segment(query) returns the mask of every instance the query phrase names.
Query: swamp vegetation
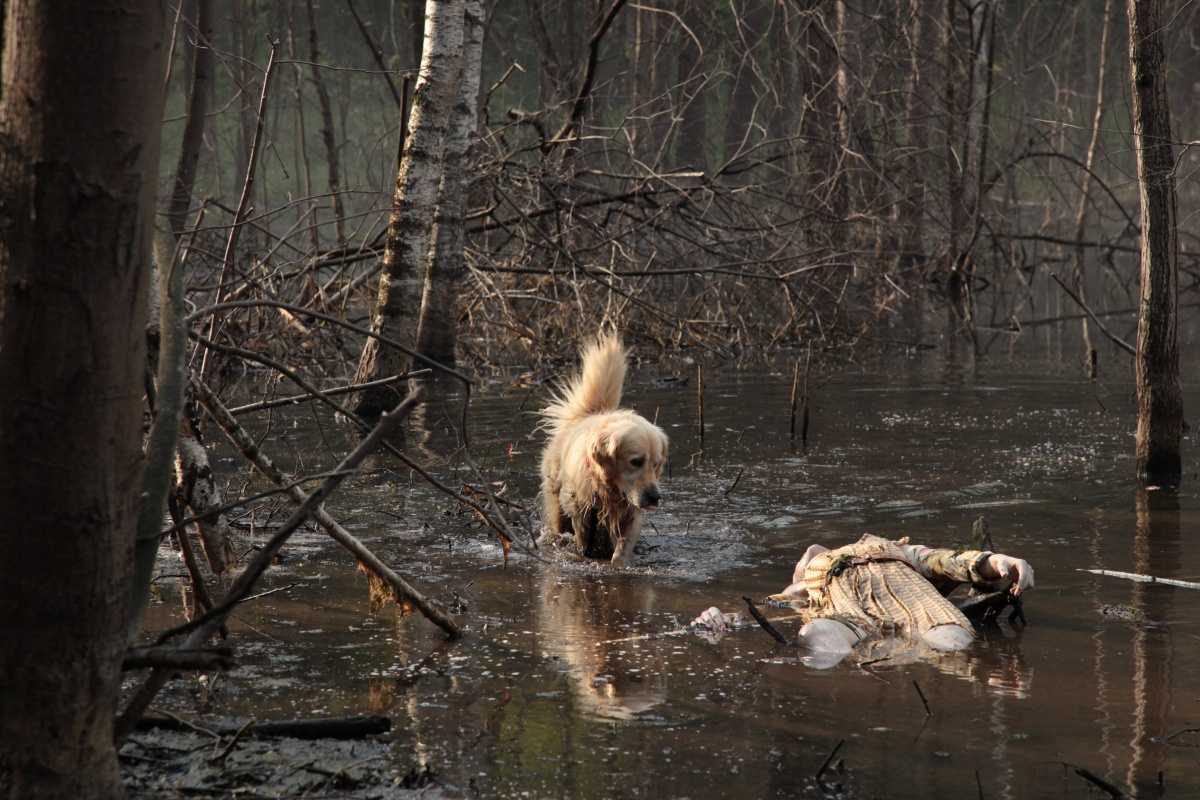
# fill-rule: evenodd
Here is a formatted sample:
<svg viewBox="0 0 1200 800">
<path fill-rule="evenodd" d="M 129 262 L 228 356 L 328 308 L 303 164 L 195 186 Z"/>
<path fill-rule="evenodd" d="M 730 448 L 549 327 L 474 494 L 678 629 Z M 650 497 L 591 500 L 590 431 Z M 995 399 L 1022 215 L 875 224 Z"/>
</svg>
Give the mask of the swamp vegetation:
<svg viewBox="0 0 1200 800">
<path fill-rule="evenodd" d="M 184 0 L 132 18 L 114 1 L 83 3 L 3 3 L 4 62 L 0 92 L 0 564 L 0 791 L 14 798 L 226 793 L 413 792 L 498 796 L 926 796 L 888 781 L 929 781 L 947 796 L 1030 796 L 1049 784 L 1040 764 L 1073 764 L 1072 785 L 1113 793 L 1200 786 L 1200 775 L 1156 738 L 1194 727 L 1170 709 L 1195 689 L 1171 667 L 1191 660 L 1188 593 L 1079 578 L 1073 566 L 1197 577 L 1181 534 L 1195 518 L 1195 473 L 1181 453 L 1185 393 L 1194 391 L 1200 199 L 1198 7 L 1187 2 L 877 3 L 398 0 Z M 986 634 L 960 663 L 864 663 L 819 674 L 755 636 L 715 643 L 663 634 L 712 603 L 777 591 L 804 545 L 872 532 L 955 544 L 990 507 L 999 542 L 1040 569 L 1036 603 L 1064 649 L 1005 625 Z M 671 433 L 670 503 L 631 569 L 605 572 L 536 550 L 536 412 L 587 338 L 606 328 L 621 330 L 636 367 L 629 400 Z M 339 765 L 254 774 L 250 728 L 217 729 L 230 720 L 388 714 L 395 733 L 358 750 L 329 746 Z M 146 713 L 214 711 L 200 783 L 155 764 L 198 743 L 134 733 Z M 907 715 L 913 682 L 941 742 L 963 742 L 969 769 L 910 762 L 922 734 L 866 714 Z M 1028 677 L 1080 670 L 1083 651 L 1096 653 L 1086 687 Z M 1058 734 L 1030 732 L 1029 715 L 1063 719 Z M 844 730 L 878 743 L 838 754 Z M 1105 660 L 1129 644 L 1133 675 Z M 1135 744 L 1118 743 L 1130 715 Z"/>
</svg>

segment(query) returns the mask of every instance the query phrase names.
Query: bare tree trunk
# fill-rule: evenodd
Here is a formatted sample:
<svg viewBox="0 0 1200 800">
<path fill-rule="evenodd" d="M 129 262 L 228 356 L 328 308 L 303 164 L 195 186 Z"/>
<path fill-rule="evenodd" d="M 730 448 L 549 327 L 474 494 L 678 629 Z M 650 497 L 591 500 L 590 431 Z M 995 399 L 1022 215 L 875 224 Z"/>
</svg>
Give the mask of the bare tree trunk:
<svg viewBox="0 0 1200 800">
<path fill-rule="evenodd" d="M 415 343 L 421 293 L 430 247 L 431 232 L 442 174 L 445 142 L 451 107 L 459 85 L 462 60 L 464 15 L 462 0 L 429 0 L 427 7 L 425 47 L 413 101 L 409 129 L 399 167 L 372 331 L 403 343 Z M 354 383 L 361 383 L 408 371 L 409 358 L 371 338 L 365 343 Z M 387 386 L 363 391 L 354 410 L 360 417 L 374 419 L 397 404 L 397 387 Z"/>
<path fill-rule="evenodd" d="M 483 0 L 464 0 L 463 56 L 458 96 L 452 111 L 446 142 L 441 191 L 436 213 L 432 247 L 426 274 L 417 338 L 417 349 L 422 355 L 448 366 L 455 365 L 458 325 L 458 298 L 463 292 L 462 280 L 465 272 L 463 256 L 466 198 L 473 178 L 473 153 L 477 137 L 483 42 Z"/>
<path fill-rule="evenodd" d="M 524 0 L 529 29 L 537 48 L 538 64 L 539 110 L 544 110 L 565 98 L 565 85 L 562 63 L 546 26 L 547 14 L 543 7 L 541 0 Z"/>
<path fill-rule="evenodd" d="M 935 50 L 937 29 L 928 0 L 912 0 L 911 11 L 909 75 L 905 79 L 904 142 L 907 151 L 905 175 L 908 180 L 907 190 L 901 194 L 897 209 L 900 239 L 898 259 L 900 267 L 909 267 L 923 260 L 926 249 L 925 232 L 926 198 L 928 174 L 930 130 L 927 115 L 935 102 L 928 78 L 923 80 L 921 65 L 932 58 Z"/>
<path fill-rule="evenodd" d="M 212 70 L 214 59 L 212 43 L 213 0 L 197 0 L 192 78 L 189 89 L 187 118 L 167 216 L 176 239 L 183 233 L 192 196 L 195 177 L 204 130 L 209 96 L 212 89 Z M 186 469 L 177 468 L 175 492 L 182 494 L 197 513 L 220 502 L 220 494 L 197 428 L 189 424 L 180 425 L 178 415 L 172 434 L 178 439 L 177 465 L 186 465 Z M 211 567 L 218 575 L 236 565 L 224 517 L 219 520 L 207 520 L 199 524 L 203 545 Z M 159 251 L 172 257 L 172 262 L 164 263 L 163 270 L 182 270 L 182 264 L 174 264 L 172 248 L 163 246 Z M 139 557 L 139 570 L 150 566 L 148 548 Z M 158 367 L 158 353 L 151 347 L 149 358 L 151 370 Z M 211 504 L 200 501 L 214 497 Z M 139 608 L 145 598 L 137 597 Z M 145 576 L 139 573 L 138 584 Z M 192 402 L 191 407 L 194 416 L 195 406 Z"/>
<path fill-rule="evenodd" d="M 1107 66 L 1108 41 L 1113 0 L 1105 0 L 1101 26 L 1097 79 L 1096 100 L 1088 147 L 1086 152 L 1080 197 L 1075 219 L 1074 287 L 1081 300 L 1086 302 L 1087 294 L 1085 279 L 1085 252 L 1083 242 L 1086 229 L 1087 209 L 1090 202 L 1096 151 L 1104 109 L 1104 89 Z M 1096 378 L 1097 352 L 1091 340 L 1091 322 L 1085 318 L 1081 323 L 1086 355 L 1085 364 L 1090 378 Z"/>
<path fill-rule="evenodd" d="M 196 7 L 195 33 L 187 38 L 192 42 L 191 80 L 189 85 L 186 118 L 171 198 L 167 215 L 174 234 L 178 237 L 183 232 L 192 199 L 195 180 L 203 139 L 209 101 L 212 90 L 214 55 L 212 44 L 213 20 L 213 0 L 197 0 Z"/>
<path fill-rule="evenodd" d="M 1133 117 L 1141 201 L 1141 299 L 1137 342 L 1136 377 L 1139 412 L 1135 451 L 1137 475 L 1144 484 L 1177 487 L 1181 477 L 1181 439 L 1183 427 L 1183 403 L 1179 374 L 1177 328 L 1178 271 L 1177 220 L 1173 141 L 1171 132 L 1166 63 L 1162 40 L 1162 20 L 1159 0 L 1128 0 L 1128 9 Z"/>
<path fill-rule="evenodd" d="M 838 37 L 830 24 L 823 5 L 816 4 L 804 12 L 800 40 L 803 52 L 800 77 L 805 109 L 801 125 L 801 135 L 808 144 L 807 159 L 807 186 L 805 190 L 805 205 L 818 210 L 810 237 L 815 248 L 838 247 L 844 236 L 843 221 L 846 215 L 846 198 L 845 179 L 842 168 L 844 154 L 838 144 L 839 119 L 837 87 Z"/>
<path fill-rule="evenodd" d="M 678 103 L 680 119 L 674 162 L 677 167 L 687 167 L 704 172 L 709 169 L 707 121 L 708 75 L 705 60 L 705 45 L 709 28 L 704 7 L 689 0 L 680 0 L 680 13 L 683 25 L 678 34 L 679 38 L 677 70 L 680 98 Z"/>
<path fill-rule="evenodd" d="M 760 85 L 755 53 L 765 33 L 765 22 L 769 19 L 762 0 L 750 0 L 736 5 L 731 22 L 732 28 L 730 50 L 733 79 L 724 134 L 724 160 L 728 166 L 736 164 L 728 176 L 737 183 L 749 182 L 748 162 L 740 159 L 758 142 L 754 125 L 758 90 Z M 743 9 L 739 14 L 737 8 Z"/>
<path fill-rule="evenodd" d="M 236 57 L 233 61 L 233 74 L 238 83 L 239 93 L 236 101 L 238 125 L 236 141 L 236 175 L 241 176 L 245 175 L 250 156 L 256 123 L 253 96 L 247 89 L 253 84 L 253 75 L 251 67 L 253 55 L 253 43 L 246 43 L 245 31 L 251 29 L 251 24 L 247 17 L 247 7 L 250 0 L 232 0 L 232 22 L 233 50 Z"/>
<path fill-rule="evenodd" d="M 306 8 L 309 31 L 310 59 L 312 63 L 313 81 L 317 92 L 322 120 L 322 137 L 325 148 L 329 188 L 331 195 L 337 246 L 344 246 L 346 241 L 339 169 L 339 160 L 334 133 L 334 126 L 330 98 L 320 69 L 318 39 L 314 9 L 312 0 L 306 0 Z"/>
<path fill-rule="evenodd" d="M 0 82 L 0 387 L 0 619 L 4 620 L 4 643 L 0 650 L 0 795 L 11 800 L 117 798 L 123 794 L 112 739 L 131 605 L 134 542 L 138 511 L 145 331 L 165 67 L 171 18 L 166 3 L 142 3 L 134 14 L 123 0 L 7 3 Z"/>
</svg>

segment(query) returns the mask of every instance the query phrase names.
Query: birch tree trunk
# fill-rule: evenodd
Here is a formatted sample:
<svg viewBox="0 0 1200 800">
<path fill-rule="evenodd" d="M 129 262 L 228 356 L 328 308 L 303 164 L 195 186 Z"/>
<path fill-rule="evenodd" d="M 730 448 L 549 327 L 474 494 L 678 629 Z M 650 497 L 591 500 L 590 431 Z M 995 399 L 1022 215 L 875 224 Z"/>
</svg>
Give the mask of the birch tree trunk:
<svg viewBox="0 0 1200 800">
<path fill-rule="evenodd" d="M 429 0 L 426 7 L 425 45 L 413 101 L 408 133 L 400 161 L 376 305 L 371 331 L 402 343 L 415 343 L 420 301 L 443 166 L 444 148 L 451 107 L 458 89 L 463 49 L 463 0 Z M 354 383 L 363 383 L 409 370 L 409 357 L 371 338 L 365 344 Z M 361 392 L 354 412 L 370 421 L 394 407 L 405 392 L 402 386 L 391 385 Z"/>
<path fill-rule="evenodd" d="M 457 99 L 451 111 L 451 120 L 446 142 L 441 192 L 436 214 L 433 241 L 425 281 L 417 338 L 418 353 L 450 367 L 455 365 L 458 324 L 458 298 L 462 292 L 462 282 L 465 269 L 463 254 L 466 199 L 473 177 L 473 155 L 477 137 L 484 23 L 482 0 L 464 0 L 464 17 L 462 67 Z"/>
<path fill-rule="evenodd" d="M 113 736 L 123 657 L 127 646 L 140 473 L 145 331 L 166 58 L 171 17 L 165 2 L 140 3 L 135 14 L 123 0 L 6 3 L 0 81 L 0 384 L 0 616 L 4 624 L 0 672 L 0 795 L 11 800 L 81 800 L 122 797 Z"/>
<path fill-rule="evenodd" d="M 1177 326 L 1177 225 L 1173 138 L 1171 133 L 1166 64 L 1162 40 L 1162 14 L 1159 0 L 1128 0 L 1128 9 L 1133 119 L 1141 203 L 1141 230 L 1140 311 L 1137 340 L 1136 381 L 1139 412 L 1135 448 L 1137 477 L 1146 485 L 1177 487 L 1181 477 L 1181 441 L 1183 425 L 1183 402 L 1179 376 Z"/>
</svg>

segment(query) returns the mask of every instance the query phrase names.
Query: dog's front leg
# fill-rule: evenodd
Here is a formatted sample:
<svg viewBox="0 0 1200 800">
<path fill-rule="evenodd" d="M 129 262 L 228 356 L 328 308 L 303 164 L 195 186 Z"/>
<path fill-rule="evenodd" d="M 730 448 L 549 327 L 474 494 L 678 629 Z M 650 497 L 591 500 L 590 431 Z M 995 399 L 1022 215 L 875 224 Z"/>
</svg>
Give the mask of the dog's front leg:
<svg viewBox="0 0 1200 800">
<path fill-rule="evenodd" d="M 639 509 L 632 515 L 622 522 L 620 534 L 614 544 L 614 550 L 611 563 L 618 566 L 627 566 L 631 564 L 634 547 L 639 537 L 643 519 L 643 512 Z"/>
</svg>

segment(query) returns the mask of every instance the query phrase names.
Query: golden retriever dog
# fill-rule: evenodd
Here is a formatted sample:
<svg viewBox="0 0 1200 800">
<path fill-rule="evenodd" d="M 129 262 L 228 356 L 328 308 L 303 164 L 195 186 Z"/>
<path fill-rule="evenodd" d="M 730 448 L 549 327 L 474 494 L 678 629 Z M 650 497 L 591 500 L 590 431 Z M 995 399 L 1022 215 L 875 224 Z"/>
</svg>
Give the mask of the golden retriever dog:
<svg viewBox="0 0 1200 800">
<path fill-rule="evenodd" d="M 616 335 L 602 335 L 583 350 L 581 371 L 573 376 L 544 411 L 544 427 L 550 435 L 541 460 L 543 521 L 552 535 L 573 536 L 577 547 L 585 557 L 610 560 L 616 565 L 628 565 L 642 526 L 644 510 L 657 510 L 660 499 L 659 480 L 667 455 L 668 440 L 663 431 L 632 410 L 619 408 L 627 366 L 625 350 Z"/>
</svg>

